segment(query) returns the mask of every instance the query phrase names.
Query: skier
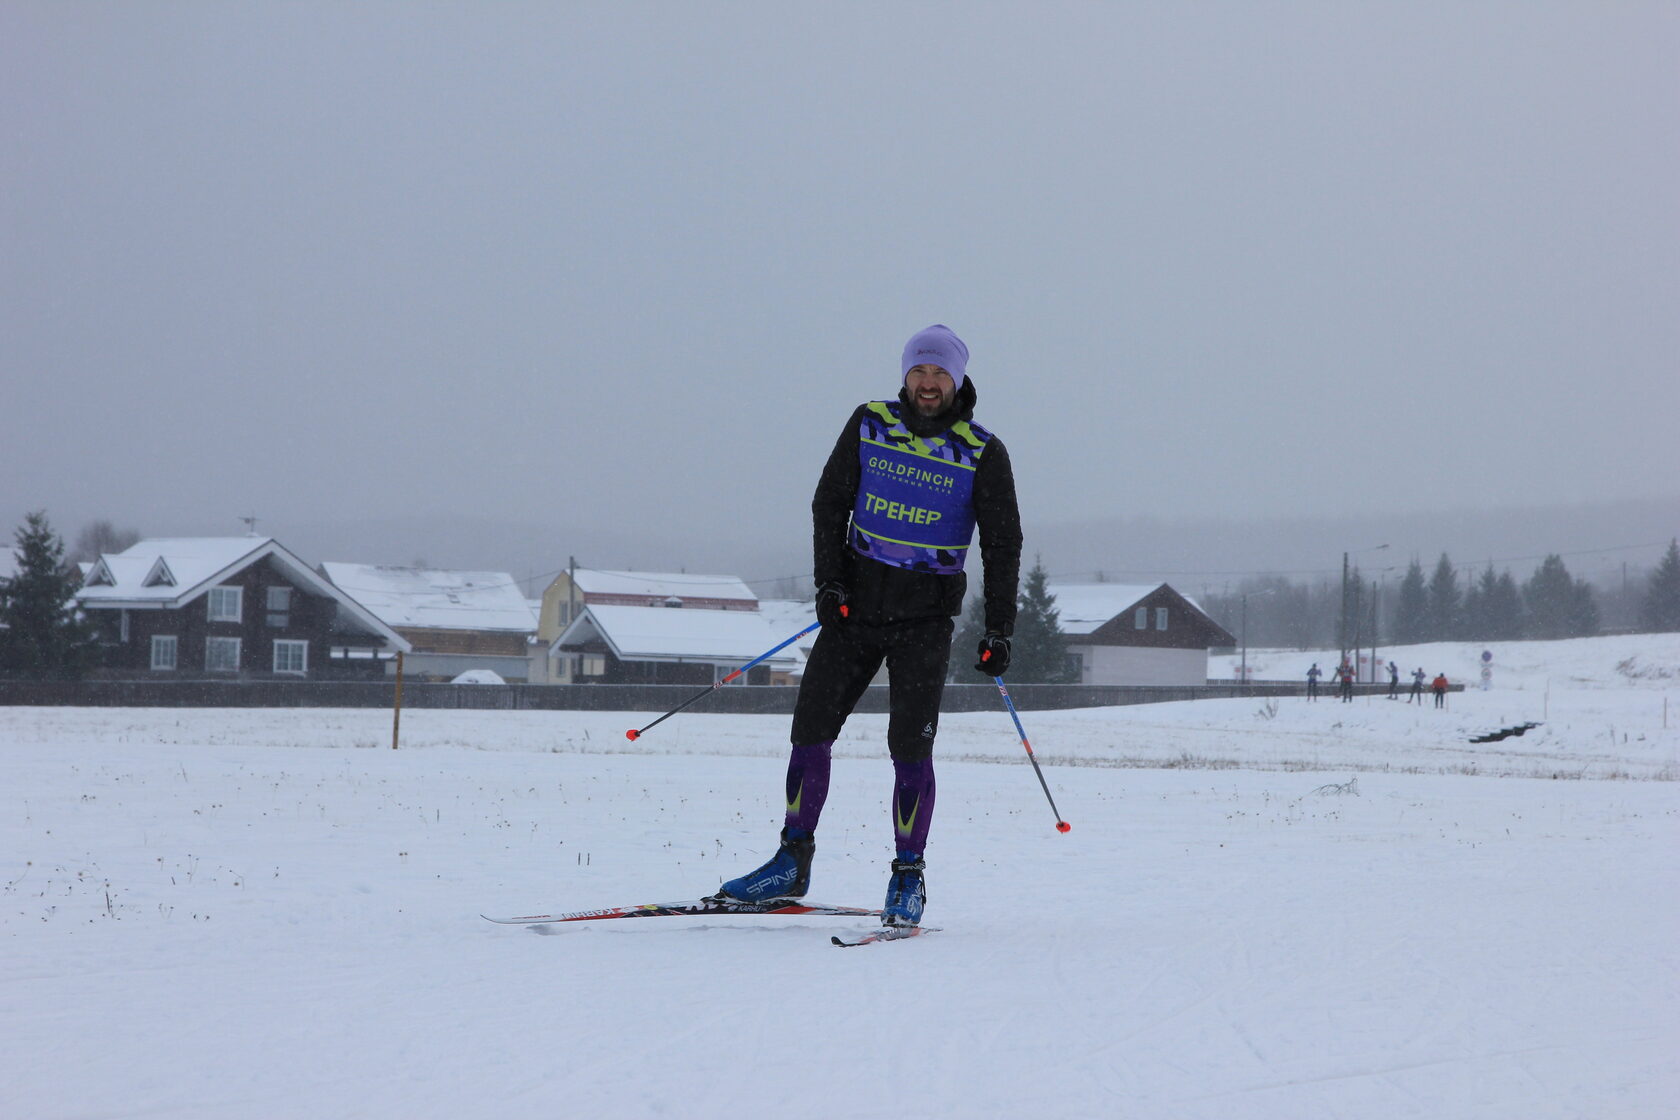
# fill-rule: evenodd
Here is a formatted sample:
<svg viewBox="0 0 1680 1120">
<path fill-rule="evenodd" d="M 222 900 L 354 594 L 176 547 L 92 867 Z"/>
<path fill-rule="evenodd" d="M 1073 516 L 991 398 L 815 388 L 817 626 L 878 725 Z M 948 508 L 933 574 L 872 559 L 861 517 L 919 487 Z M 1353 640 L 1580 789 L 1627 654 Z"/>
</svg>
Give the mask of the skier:
<svg viewBox="0 0 1680 1120">
<path fill-rule="evenodd" d="M 1388 672 L 1390 677 L 1388 699 L 1398 699 L 1398 689 L 1399 671 L 1395 662 L 1391 660 L 1387 666 Z"/>
<path fill-rule="evenodd" d="M 1318 684 L 1321 671 L 1315 661 L 1307 672 L 1307 698 L 1311 701 L 1316 701 L 1318 694 Z"/>
<path fill-rule="evenodd" d="M 1337 676 L 1340 686 L 1340 699 L 1344 702 L 1352 702 L 1354 698 L 1354 671 L 1352 666 L 1344 661 L 1337 671 Z"/>
<path fill-rule="evenodd" d="M 1412 675 L 1412 685 L 1407 704 L 1417 702 L 1421 707 L 1423 682 L 1427 679 L 1424 671 L 1419 666 Z"/>
<path fill-rule="evenodd" d="M 1434 696 L 1434 707 L 1438 709 L 1444 708 L 1446 695 L 1448 688 L 1448 680 L 1443 673 L 1439 673 L 1432 681 L 1432 689 Z"/>
<path fill-rule="evenodd" d="M 816 829 L 829 786 L 832 743 L 884 660 L 889 674 L 890 712 L 887 739 L 896 777 L 890 803 L 896 846 L 883 913 L 886 926 L 918 926 L 925 905 L 924 854 L 936 792 L 932 754 L 955 617 L 961 612 L 966 588 L 964 567 L 976 525 L 984 567 L 985 634 L 978 644 L 978 672 L 1001 677 L 1009 668 L 1022 538 L 1011 463 L 1002 441 L 972 421 L 977 392 L 966 374 L 968 348 L 948 327 L 934 324 L 912 336 L 902 352 L 902 382 L 896 400 L 868 402 L 853 411 L 827 460 L 812 501 L 819 632 L 797 695 L 786 781 L 786 811 L 779 850 L 764 866 L 722 885 L 721 895 L 748 901 L 804 896 L 808 890 Z"/>
</svg>

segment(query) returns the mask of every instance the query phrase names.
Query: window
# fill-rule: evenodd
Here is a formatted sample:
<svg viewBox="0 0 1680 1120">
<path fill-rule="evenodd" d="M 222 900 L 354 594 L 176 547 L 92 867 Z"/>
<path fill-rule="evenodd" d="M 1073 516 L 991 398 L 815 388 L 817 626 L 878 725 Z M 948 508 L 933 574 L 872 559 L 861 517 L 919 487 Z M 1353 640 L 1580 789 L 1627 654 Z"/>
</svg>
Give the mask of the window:
<svg viewBox="0 0 1680 1120">
<path fill-rule="evenodd" d="M 154 635 L 151 640 L 151 657 L 150 668 L 154 671 L 172 671 L 177 668 L 178 640 L 175 635 Z"/>
<path fill-rule="evenodd" d="M 208 620 L 212 622 L 240 622 L 242 617 L 242 587 L 212 587 L 208 593 Z"/>
<path fill-rule="evenodd" d="M 273 672 L 278 673 L 305 674 L 307 670 L 307 653 L 308 645 L 307 641 L 287 640 L 275 640 L 273 644 Z"/>
<path fill-rule="evenodd" d="M 1155 612 L 1156 616 L 1156 630 L 1165 632 L 1168 628 L 1168 608 L 1162 607 L 1158 607 Z"/>
<path fill-rule="evenodd" d="M 271 586 L 266 589 L 266 627 L 285 629 L 289 624 L 289 611 L 293 589 L 286 586 Z"/>
<path fill-rule="evenodd" d="M 206 670 L 214 672 L 237 672 L 240 666 L 241 642 L 240 638 L 211 637 L 206 639 Z"/>
<path fill-rule="evenodd" d="M 583 654 L 581 660 L 581 675 L 586 676 L 601 676 L 605 674 L 606 665 L 604 654 Z"/>
<path fill-rule="evenodd" d="M 1140 630 L 1144 630 L 1148 628 L 1148 607 L 1138 607 L 1135 614 L 1134 628 Z"/>
</svg>

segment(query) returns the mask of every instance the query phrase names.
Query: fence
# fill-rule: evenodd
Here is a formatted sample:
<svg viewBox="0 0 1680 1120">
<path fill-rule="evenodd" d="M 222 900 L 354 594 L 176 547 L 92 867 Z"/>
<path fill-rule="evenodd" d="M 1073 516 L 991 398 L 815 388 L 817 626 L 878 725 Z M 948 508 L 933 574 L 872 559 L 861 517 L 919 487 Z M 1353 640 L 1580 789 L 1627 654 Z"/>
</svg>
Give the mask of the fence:
<svg viewBox="0 0 1680 1120">
<path fill-rule="evenodd" d="M 383 681 L 132 681 L 92 680 L 76 682 L 0 681 L 0 706 L 169 707 L 241 708 L 246 707 L 390 708 L 394 700 L 395 683 Z M 695 696 L 695 687 L 664 685 L 463 685 L 404 682 L 402 700 L 404 709 L 557 710 L 664 712 Z M 1302 684 L 1212 682 L 1203 686 L 1105 686 L 1010 684 L 1010 695 L 1021 710 L 1055 710 L 1192 700 L 1305 695 Z M 792 714 L 797 688 L 769 686 L 731 686 L 716 690 L 689 711 L 728 714 Z M 952 684 L 945 688 L 942 712 L 990 711 L 1001 704 L 996 687 L 990 684 Z M 870 687 L 855 710 L 864 713 L 888 712 L 888 688 Z M 1356 685 L 1359 695 L 1386 695 L 1387 685 Z"/>
</svg>

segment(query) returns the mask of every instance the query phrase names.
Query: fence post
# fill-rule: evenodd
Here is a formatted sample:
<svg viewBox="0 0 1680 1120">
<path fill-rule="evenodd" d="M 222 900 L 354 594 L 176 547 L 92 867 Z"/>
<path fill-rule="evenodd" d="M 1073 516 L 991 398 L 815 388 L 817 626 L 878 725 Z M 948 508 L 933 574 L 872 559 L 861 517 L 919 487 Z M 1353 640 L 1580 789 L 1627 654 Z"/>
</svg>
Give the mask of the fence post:
<svg viewBox="0 0 1680 1120">
<path fill-rule="evenodd" d="M 393 712 L 393 725 L 392 750 L 398 749 L 398 739 L 402 701 L 403 671 L 403 652 L 399 649 L 396 654 L 396 667 L 395 688 Z"/>
</svg>

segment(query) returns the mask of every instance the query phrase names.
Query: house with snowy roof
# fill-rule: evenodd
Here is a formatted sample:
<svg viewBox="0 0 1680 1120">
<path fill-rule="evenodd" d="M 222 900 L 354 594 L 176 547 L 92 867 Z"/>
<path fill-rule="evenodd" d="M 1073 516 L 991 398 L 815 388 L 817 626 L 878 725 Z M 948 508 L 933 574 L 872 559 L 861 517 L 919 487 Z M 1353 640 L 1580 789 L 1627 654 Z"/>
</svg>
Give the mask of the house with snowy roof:
<svg viewBox="0 0 1680 1120">
<path fill-rule="evenodd" d="M 581 647 L 562 646 L 558 640 L 588 607 L 632 607 L 663 610 L 680 609 L 691 611 L 758 613 L 758 599 L 740 578 L 724 575 L 606 570 L 573 567 L 561 572 L 544 591 L 537 629 L 538 657 L 533 660 L 530 677 L 531 682 L 565 683 L 602 679 L 601 674 L 583 671 L 603 667 L 598 658 L 611 654 L 611 642 L 599 635 L 601 616 L 597 615 L 592 626 L 600 646 L 585 653 Z M 742 660 L 749 660 L 768 647 L 762 647 Z"/>
<path fill-rule="evenodd" d="M 585 605 L 553 644 L 555 658 L 569 666 L 571 683 L 655 684 L 710 685 L 724 678 L 732 671 L 762 655 L 784 639 L 759 612 L 686 607 L 680 603 L 666 606 Z M 797 665 L 797 656 L 784 650 L 762 661 L 739 680 L 746 684 L 771 684 L 773 673 L 786 673 Z"/>
<path fill-rule="evenodd" d="M 322 574 L 334 585 L 366 606 L 370 612 L 410 643 L 411 651 L 405 658 L 405 675 L 448 680 L 473 670 L 488 670 L 509 681 L 526 681 L 536 617 L 515 578 L 509 573 L 350 563 L 328 561 L 320 566 Z"/>
<path fill-rule="evenodd" d="M 1192 601 L 1165 583 L 1136 585 L 1097 583 L 1093 584 L 1053 584 L 1049 586 L 1069 653 L 1079 661 L 1079 683 L 1095 685 L 1203 685 L 1207 684 L 1209 648 L 1233 646 L 1236 639 Z"/>
<path fill-rule="evenodd" d="M 76 600 L 97 633 L 101 656 L 96 675 L 213 678 L 339 678 L 362 675 L 383 656 L 410 649 L 409 643 L 353 598 L 331 584 L 273 538 L 238 537 L 144 539 L 120 553 L 102 555 L 89 565 Z"/>
</svg>

